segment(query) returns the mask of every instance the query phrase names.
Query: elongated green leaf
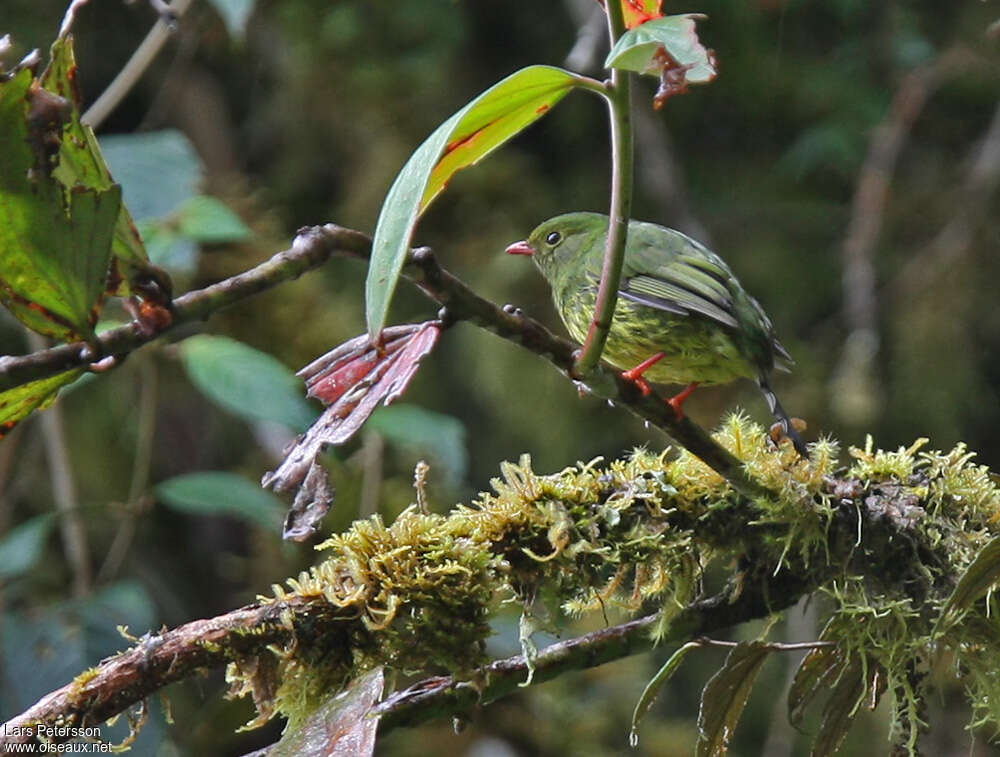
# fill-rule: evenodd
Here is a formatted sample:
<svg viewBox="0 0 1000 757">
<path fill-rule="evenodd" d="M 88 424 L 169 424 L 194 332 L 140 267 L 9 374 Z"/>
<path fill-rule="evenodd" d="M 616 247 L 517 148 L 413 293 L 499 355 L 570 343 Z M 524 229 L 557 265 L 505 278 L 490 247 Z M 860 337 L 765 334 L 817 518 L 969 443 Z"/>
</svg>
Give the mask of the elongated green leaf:
<svg viewBox="0 0 1000 757">
<path fill-rule="evenodd" d="M 991 541 L 978 553 L 961 578 L 943 608 L 936 625 L 935 634 L 955 621 L 978 599 L 984 595 L 1000 581 L 1000 536 Z"/>
<path fill-rule="evenodd" d="M 69 191 L 74 187 L 84 186 L 97 189 L 109 189 L 115 184 L 92 128 L 82 123 L 78 109 L 80 98 L 76 85 L 76 65 L 72 34 L 56 39 L 51 48 L 49 64 L 41 78 L 42 86 L 73 104 L 60 147 L 58 165 L 52 173 Z M 141 237 L 126 206 L 122 204 L 115 224 L 112 251 L 119 268 L 117 293 L 124 295 L 132 291 L 128 283 L 147 270 L 148 257 Z"/>
<path fill-rule="evenodd" d="M 637 703 L 633 713 L 630 732 L 630 743 L 634 748 L 638 743 L 637 731 L 639 723 L 648 711 L 665 684 L 669 681 L 691 649 L 703 646 L 698 642 L 689 642 L 678 648 L 668 659 L 646 686 Z"/>
<path fill-rule="evenodd" d="M 385 200 L 376 227 L 366 286 L 366 309 L 369 334 L 374 340 L 384 326 L 388 308 L 409 249 L 411 238 L 419 216 L 443 189 L 456 172 L 476 163 L 543 115 L 576 85 L 578 77 L 567 71 L 549 66 L 532 66 L 516 72 L 481 94 L 452 116 L 425 140 L 400 171 Z"/>
<path fill-rule="evenodd" d="M 210 196 L 200 195 L 188 199 L 172 214 L 180 234 L 199 242 L 211 244 L 241 241 L 251 238 L 252 234 L 250 230 L 238 215 L 218 199 Z"/>
<path fill-rule="evenodd" d="M 227 410 L 249 420 L 265 420 L 281 423 L 297 431 L 302 431 L 310 426 L 318 414 L 304 398 L 302 384 L 289 369 L 273 357 L 240 342 L 222 336 L 198 335 L 185 340 L 181 345 L 181 354 L 189 377 L 204 394 Z"/>
<path fill-rule="evenodd" d="M 46 540 L 54 524 L 54 518 L 50 513 L 33 518 L 14 528 L 0 540 L 0 578 L 6 579 L 20 575 L 28 571 L 37 563 L 43 552 Z"/>
<path fill-rule="evenodd" d="M 65 341 L 93 337 L 93 330 L 103 298 L 111 256 L 111 244 L 115 223 L 121 208 L 120 187 L 64 186 L 53 174 L 53 151 L 58 151 L 70 103 L 33 86 L 30 70 L 23 70 L 9 80 L 0 83 L 0 139 L 4 152 L 0 165 L 0 299 L 22 323 L 39 332 Z"/>
<path fill-rule="evenodd" d="M 84 372 L 82 368 L 69 371 L 22 385 L 4 392 L 0 393 L 0 439 L 20 421 L 36 409 L 43 409 L 53 402 L 60 388 L 75 381 Z"/>
<path fill-rule="evenodd" d="M 683 14 L 663 17 L 646 22 L 624 33 L 610 52 L 605 62 L 606 67 L 659 76 L 664 67 L 661 49 L 665 51 L 678 66 L 686 68 L 684 78 L 688 84 L 705 83 L 713 80 L 717 74 L 711 53 L 701 43 L 696 32 L 696 20 L 703 17 L 697 14 Z"/>
<path fill-rule="evenodd" d="M 256 523 L 269 530 L 275 529 L 280 525 L 285 507 L 284 503 L 274 495 L 241 476 L 224 472 L 201 472 L 177 476 L 161 483 L 155 488 L 158 496 L 166 505 L 183 512 L 200 515 L 230 515 Z"/>
<path fill-rule="evenodd" d="M 702 693 L 698 722 L 699 738 L 696 750 L 697 757 L 714 757 L 725 754 L 727 746 L 742 713 L 756 677 L 770 650 L 764 643 L 756 642 L 739 643 L 729 654 L 723 667 L 707 683 Z"/>
</svg>

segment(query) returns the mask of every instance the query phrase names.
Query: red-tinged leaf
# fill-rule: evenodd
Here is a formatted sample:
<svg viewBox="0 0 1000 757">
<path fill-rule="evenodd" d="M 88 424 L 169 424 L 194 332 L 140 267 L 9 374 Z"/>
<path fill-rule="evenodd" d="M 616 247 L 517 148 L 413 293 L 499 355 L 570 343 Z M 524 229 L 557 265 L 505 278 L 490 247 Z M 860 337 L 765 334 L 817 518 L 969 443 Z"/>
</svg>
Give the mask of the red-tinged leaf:
<svg viewBox="0 0 1000 757">
<path fill-rule="evenodd" d="M 0 143 L 4 152 L 0 164 L 0 288 L 0 301 L 29 328 L 64 341 L 93 337 L 93 327 L 102 304 L 109 265 L 114 224 L 121 207 L 120 187 L 63 186 L 54 174 L 64 137 L 65 120 L 73 109 L 70 102 L 41 88 L 27 68 L 0 83 Z"/>
<path fill-rule="evenodd" d="M 309 396 L 319 399 L 327 405 L 335 404 L 346 391 L 360 382 L 385 358 L 394 354 L 407 344 L 413 333 L 412 324 L 383 330 L 383 346 L 381 351 L 374 349 L 368 335 L 362 335 L 347 342 L 300 370 L 297 375 L 305 381 Z"/>
<path fill-rule="evenodd" d="M 435 346 L 442 328 L 440 320 L 393 327 L 384 330 L 385 343 L 381 348 L 371 345 L 366 334 L 356 337 L 305 367 L 298 375 L 305 379 L 309 394 L 329 404 L 325 412 L 296 443 L 279 467 L 263 476 L 262 485 L 278 492 L 296 490 L 296 497 L 286 519 L 284 538 L 301 541 L 315 532 L 332 502 L 333 492 L 325 471 L 316 459 L 327 446 L 343 444 L 361 427 L 379 404 L 387 405 L 403 394 L 423 359 Z"/>
<path fill-rule="evenodd" d="M 742 713 L 756 677 L 770 650 L 764 643 L 756 642 L 739 643 L 730 653 L 724 665 L 707 683 L 702 693 L 698 722 L 699 738 L 696 750 L 697 757 L 714 757 L 725 754 L 730 739 Z"/>
<path fill-rule="evenodd" d="M 268 757 L 371 757 L 374 753 L 379 718 L 368 715 L 381 696 L 384 685 L 383 668 L 376 668 L 353 682 L 347 690 L 332 696 L 303 721 L 290 727 L 279 742 L 268 751 Z"/>
<path fill-rule="evenodd" d="M 652 20 L 662 16 L 661 9 L 661 0 L 620 0 L 623 12 L 626 28 L 631 29 Z"/>
<path fill-rule="evenodd" d="M 625 23 L 627 29 L 631 29 L 655 18 L 659 18 L 662 14 L 660 8 L 663 0 L 618 0 L 621 6 Z M 606 7 L 605 0 L 597 0 L 602 7 Z"/>
<path fill-rule="evenodd" d="M 68 189 L 79 186 L 106 190 L 115 184 L 92 128 L 82 123 L 78 109 L 81 100 L 77 85 L 77 71 L 72 34 L 58 37 L 51 47 L 49 64 L 40 77 L 40 83 L 47 90 L 73 106 L 69 108 L 64 137 L 58 145 L 59 159 L 52 175 Z M 112 245 L 114 275 L 109 277 L 109 291 L 122 296 L 133 293 L 148 296 L 141 285 L 151 277 L 165 277 L 165 273 L 151 266 L 141 237 L 127 208 L 122 204 L 115 224 Z"/>
<path fill-rule="evenodd" d="M 620 37 L 605 61 L 605 66 L 660 77 L 660 87 L 654 99 L 654 107 L 659 108 L 669 97 L 687 92 L 689 84 L 701 84 L 710 82 L 717 76 L 717 67 L 714 52 L 702 45 L 696 30 L 696 21 L 705 17 L 698 14 L 684 14 L 658 18 L 628 31 Z"/>
<path fill-rule="evenodd" d="M 391 299 L 410 248 L 411 239 L 419 217 L 459 170 L 475 164 L 542 116 L 580 82 L 580 77 L 562 69 L 546 66 L 532 66 L 516 72 L 476 97 L 434 131 L 420 146 L 403 167 L 387 194 L 377 222 L 366 284 L 366 313 L 369 336 L 374 340 L 383 329 Z"/>
<path fill-rule="evenodd" d="M 78 368 L 16 387 L 0 394 L 0 438 L 7 434 L 25 417 L 35 410 L 47 407 L 53 402 L 62 387 L 75 381 L 84 371 Z"/>
</svg>

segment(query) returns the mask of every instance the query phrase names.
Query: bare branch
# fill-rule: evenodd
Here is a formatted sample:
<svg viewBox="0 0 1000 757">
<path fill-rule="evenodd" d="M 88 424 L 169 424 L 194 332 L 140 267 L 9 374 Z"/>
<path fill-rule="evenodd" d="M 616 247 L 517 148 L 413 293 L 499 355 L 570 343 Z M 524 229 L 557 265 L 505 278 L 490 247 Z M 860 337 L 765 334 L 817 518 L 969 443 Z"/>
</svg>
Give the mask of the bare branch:
<svg viewBox="0 0 1000 757">
<path fill-rule="evenodd" d="M 873 260 L 881 229 L 896 164 L 913 126 L 931 96 L 949 79 L 969 67 L 975 60 L 968 50 L 960 46 L 943 53 L 932 63 L 914 70 L 904 78 L 892 101 L 886 116 L 873 133 L 853 198 L 850 219 L 842 248 L 843 273 L 842 280 L 844 322 L 848 330 L 842 355 L 832 380 L 839 388 L 833 393 L 840 414 L 854 423 L 864 422 L 878 402 L 878 388 L 873 367 L 879 350 L 876 280 Z"/>
<path fill-rule="evenodd" d="M 192 0 L 175 0 L 171 5 L 153 4 L 160 17 L 129 60 L 109 85 L 81 117 L 82 122 L 96 129 L 128 94 L 149 67 L 172 33 L 172 19 L 174 25 L 179 17 L 185 13 Z"/>
<path fill-rule="evenodd" d="M 300 230 L 291 247 L 253 269 L 198 291 L 189 292 L 174 301 L 174 321 L 161 332 L 146 333 L 131 324 L 103 333 L 99 339 L 100 355 L 83 343 L 64 345 L 21 357 L 0 357 L 0 391 L 72 368 L 84 366 L 105 355 L 123 356 L 183 323 L 205 318 L 215 311 L 295 277 L 309 269 L 317 267 L 336 254 L 367 259 L 372 241 L 359 232 L 329 224 Z M 469 321 L 518 344 L 550 361 L 567 376 L 574 377 L 576 345 L 551 333 L 543 325 L 511 308 L 502 308 L 475 293 L 460 280 L 440 267 L 430 252 L 409 261 L 408 276 L 430 297 L 445 307 L 449 318 Z M 712 439 L 710 435 L 686 416 L 678 419 L 672 407 L 653 394 L 644 397 L 634 383 L 622 378 L 617 372 L 598 366 L 588 379 L 588 390 L 613 404 L 621 406 L 660 429 L 723 476 L 738 491 L 750 497 L 769 493 L 745 473 L 741 462 Z"/>
<path fill-rule="evenodd" d="M 475 683 L 446 677 L 425 680 L 387 698 L 372 714 L 381 717 L 380 728 L 382 733 L 397 727 L 411 727 L 438 717 L 459 714 L 478 704 L 487 704 L 516 691 L 528 677 L 528 664 L 522 655 L 490 663 L 475 678 Z M 765 580 L 744 586 L 745 591 L 735 601 L 729 592 L 694 603 L 679 614 L 671 623 L 660 644 L 670 644 L 685 641 L 785 609 L 816 586 L 786 572 L 776 585 Z M 549 646 L 540 652 L 533 664 L 532 685 L 545 682 L 571 671 L 587 669 L 649 650 L 655 645 L 650 634 L 659 617 L 652 615 Z"/>
</svg>

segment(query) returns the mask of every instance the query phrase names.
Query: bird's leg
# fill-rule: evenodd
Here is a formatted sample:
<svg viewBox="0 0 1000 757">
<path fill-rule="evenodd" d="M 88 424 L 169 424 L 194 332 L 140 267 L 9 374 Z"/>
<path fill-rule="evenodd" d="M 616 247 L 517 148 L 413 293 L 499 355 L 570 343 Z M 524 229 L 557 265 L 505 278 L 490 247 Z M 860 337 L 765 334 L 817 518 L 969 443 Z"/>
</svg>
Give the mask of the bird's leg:
<svg viewBox="0 0 1000 757">
<path fill-rule="evenodd" d="M 692 382 L 682 391 L 667 400 L 667 403 L 673 408 L 679 419 L 684 417 L 683 406 L 684 401 L 693 393 L 698 386 L 700 382 Z"/>
<path fill-rule="evenodd" d="M 648 396 L 652 391 L 648 382 L 642 374 L 666 356 L 664 352 L 658 352 L 635 367 L 621 373 L 622 378 L 631 381 L 636 384 L 643 396 Z"/>
</svg>

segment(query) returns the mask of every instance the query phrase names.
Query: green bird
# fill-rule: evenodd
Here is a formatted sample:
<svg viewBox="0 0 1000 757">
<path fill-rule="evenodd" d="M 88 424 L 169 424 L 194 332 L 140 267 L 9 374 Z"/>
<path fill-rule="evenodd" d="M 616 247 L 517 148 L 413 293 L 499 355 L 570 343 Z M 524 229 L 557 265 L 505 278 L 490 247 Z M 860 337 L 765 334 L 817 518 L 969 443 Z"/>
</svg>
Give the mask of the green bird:
<svg viewBox="0 0 1000 757">
<path fill-rule="evenodd" d="M 651 223 L 630 220 L 619 294 L 603 357 L 648 395 L 651 382 L 688 385 L 686 389 L 668 401 L 681 416 L 683 402 L 699 384 L 722 384 L 746 377 L 756 381 L 784 432 L 803 456 L 808 455 L 806 446 L 769 385 L 769 374 L 776 366 L 785 367 L 793 361 L 776 337 L 773 325 L 760 304 L 745 291 L 727 264 L 717 255 L 683 233 Z M 583 344 L 591 326 L 600 279 L 609 221 L 605 214 L 580 212 L 561 215 L 540 224 L 527 239 L 506 247 L 509 254 L 531 255 L 551 287 L 555 306 L 572 337 Z"/>
</svg>

